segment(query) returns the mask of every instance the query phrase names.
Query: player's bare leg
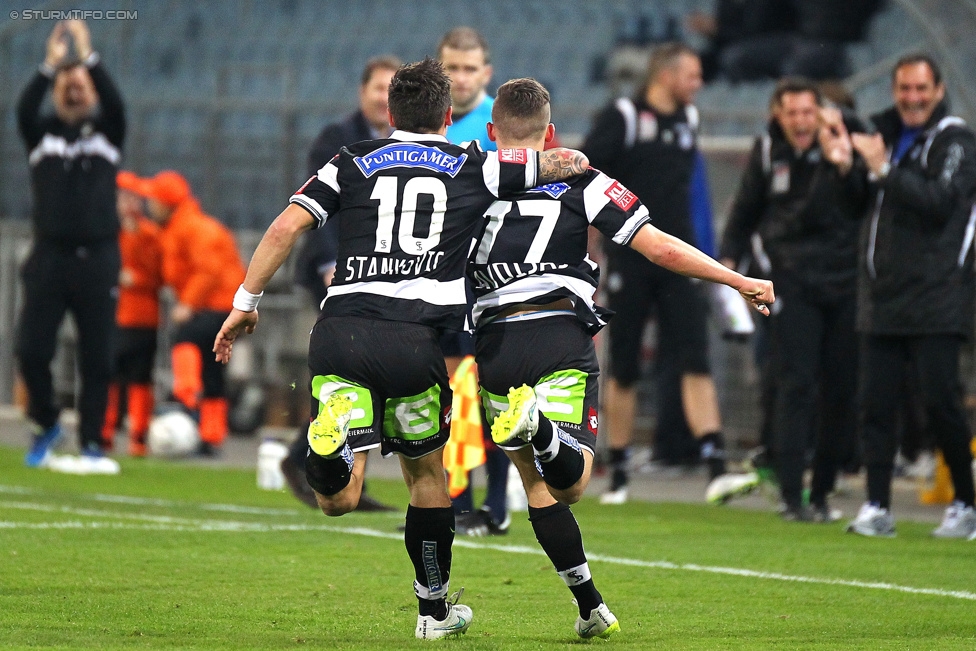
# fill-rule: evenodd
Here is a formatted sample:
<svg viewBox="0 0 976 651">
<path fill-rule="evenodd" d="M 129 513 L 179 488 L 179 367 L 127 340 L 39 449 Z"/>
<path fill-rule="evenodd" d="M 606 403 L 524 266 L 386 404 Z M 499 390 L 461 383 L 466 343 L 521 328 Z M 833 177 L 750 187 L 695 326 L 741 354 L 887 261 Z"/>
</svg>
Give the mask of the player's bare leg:
<svg viewBox="0 0 976 651">
<path fill-rule="evenodd" d="M 330 495 L 323 495 L 316 490 L 315 494 L 317 503 L 325 515 L 336 517 L 355 510 L 358 505 L 362 491 L 367 456 L 368 452 L 356 452 L 354 456 L 353 466 L 350 472 L 349 483 L 337 493 Z"/>
<path fill-rule="evenodd" d="M 601 496 L 601 504 L 623 504 L 627 498 L 628 468 L 630 447 L 633 436 L 636 408 L 636 389 L 632 386 L 624 387 L 615 378 L 609 378 L 606 383 L 603 403 L 601 411 L 603 430 L 608 433 L 611 472 L 611 483 L 608 491 Z"/>
</svg>

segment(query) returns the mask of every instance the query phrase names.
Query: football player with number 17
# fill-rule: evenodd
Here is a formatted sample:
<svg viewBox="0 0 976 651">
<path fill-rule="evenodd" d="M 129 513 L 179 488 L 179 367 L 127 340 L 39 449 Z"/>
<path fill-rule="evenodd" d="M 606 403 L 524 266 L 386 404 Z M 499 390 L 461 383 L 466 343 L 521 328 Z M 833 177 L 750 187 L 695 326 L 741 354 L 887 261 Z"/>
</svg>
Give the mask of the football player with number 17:
<svg viewBox="0 0 976 651">
<path fill-rule="evenodd" d="M 483 230 L 472 251 L 468 271 L 475 293 L 476 352 L 483 404 L 493 440 L 507 452 L 520 474 L 528 496 L 529 518 L 539 543 L 574 596 L 580 613 L 574 629 L 581 638 L 608 637 L 620 628 L 592 581 L 578 525 L 568 505 L 578 501 L 589 482 L 598 427 L 598 365 L 591 337 L 605 325 L 606 311 L 593 303 L 599 268 L 586 256 L 587 228 L 592 225 L 616 243 L 633 248 L 652 262 L 680 274 L 731 286 L 764 315 L 775 298 L 772 283 L 739 275 L 683 241 L 652 226 L 647 208 L 621 183 L 592 168 L 567 182 L 541 184 L 512 198 L 496 200 L 487 211 Z M 502 160 L 511 152 L 541 151 L 553 136 L 548 91 L 534 79 L 516 79 L 499 87 L 488 128 L 489 137 L 497 142 Z"/>
<path fill-rule="evenodd" d="M 258 320 L 257 303 L 268 282 L 304 231 L 335 220 L 339 236 L 337 270 L 310 340 L 309 360 L 313 411 L 306 462 L 307 478 L 324 513 L 335 517 L 353 510 L 359 501 L 367 452 L 373 448 L 398 455 L 411 498 L 406 516 L 405 545 L 415 571 L 414 589 L 420 604 L 415 636 L 425 640 L 463 633 L 471 623 L 471 608 L 447 601 L 455 523 L 448 493 L 441 450 L 448 440 L 452 394 L 438 336 L 441 329 L 461 330 L 466 309 L 464 271 L 468 249 L 486 210 L 495 199 L 584 172 L 588 160 L 573 150 L 484 152 L 475 141 L 464 147 L 450 144 L 443 135 L 452 121 L 450 82 L 439 62 L 428 59 L 399 68 L 390 84 L 388 107 L 393 132 L 388 138 L 357 143 L 344 148 L 290 198 L 290 205 L 276 218 L 257 247 L 231 311 L 214 343 L 217 360 L 228 362 L 236 336 L 253 330 Z M 347 571 L 340 554 L 325 553 L 334 562 L 320 568 L 325 575 Z"/>
</svg>

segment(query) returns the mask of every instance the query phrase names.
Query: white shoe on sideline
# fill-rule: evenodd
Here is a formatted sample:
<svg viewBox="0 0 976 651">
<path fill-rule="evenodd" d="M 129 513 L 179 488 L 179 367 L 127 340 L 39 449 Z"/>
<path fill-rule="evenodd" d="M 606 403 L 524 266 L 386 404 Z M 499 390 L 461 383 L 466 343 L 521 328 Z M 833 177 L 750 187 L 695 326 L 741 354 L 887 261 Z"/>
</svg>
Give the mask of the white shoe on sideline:
<svg viewBox="0 0 976 651">
<path fill-rule="evenodd" d="M 66 474 L 85 475 L 115 475 L 120 474 L 120 465 L 115 460 L 103 455 L 90 455 L 84 454 L 80 456 L 63 455 L 53 457 L 47 464 L 47 468 L 52 471 Z"/>
<path fill-rule="evenodd" d="M 942 522 L 939 527 L 932 532 L 932 536 L 940 538 L 971 539 L 976 533 L 976 510 L 972 507 L 966 506 L 961 502 L 955 501 L 946 508 Z"/>
<path fill-rule="evenodd" d="M 628 500 L 628 488 L 625 486 L 613 491 L 608 491 L 602 494 L 600 498 L 600 504 L 607 505 L 620 505 L 626 503 Z"/>
<path fill-rule="evenodd" d="M 846 532 L 872 537 L 892 537 L 896 535 L 893 517 L 889 509 L 881 508 L 870 503 L 865 503 L 860 509 L 857 516 L 847 527 Z"/>
</svg>

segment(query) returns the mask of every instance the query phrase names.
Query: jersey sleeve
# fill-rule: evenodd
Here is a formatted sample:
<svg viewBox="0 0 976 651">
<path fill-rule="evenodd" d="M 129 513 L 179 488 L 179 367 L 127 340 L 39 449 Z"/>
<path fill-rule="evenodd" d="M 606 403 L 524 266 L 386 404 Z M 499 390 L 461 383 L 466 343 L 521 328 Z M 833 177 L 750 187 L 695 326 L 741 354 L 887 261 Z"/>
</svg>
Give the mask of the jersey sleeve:
<svg viewBox="0 0 976 651">
<path fill-rule="evenodd" d="M 531 189 L 538 185 L 539 170 L 539 153 L 531 149 L 504 149 L 480 154 L 486 156 L 482 169 L 485 184 L 494 197 L 509 197 L 527 189 Z"/>
<path fill-rule="evenodd" d="M 316 221 L 316 228 L 322 227 L 327 221 L 330 215 L 338 211 L 340 192 L 338 180 L 338 167 L 339 155 L 336 155 L 330 162 L 325 165 L 290 197 L 289 203 L 296 204 L 308 211 Z"/>
<path fill-rule="evenodd" d="M 583 192 L 584 206 L 588 222 L 615 243 L 627 246 L 642 226 L 650 222 L 650 217 L 647 208 L 639 200 L 636 195 L 616 180 L 600 172 L 593 170 L 592 175 Z"/>
</svg>

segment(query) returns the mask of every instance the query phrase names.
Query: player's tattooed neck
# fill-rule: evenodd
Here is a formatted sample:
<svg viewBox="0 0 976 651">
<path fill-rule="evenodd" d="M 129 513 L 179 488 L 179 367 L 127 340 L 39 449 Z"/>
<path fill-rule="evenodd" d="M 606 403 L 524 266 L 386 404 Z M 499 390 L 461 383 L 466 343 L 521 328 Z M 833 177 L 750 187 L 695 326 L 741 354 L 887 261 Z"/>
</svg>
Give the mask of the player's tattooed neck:
<svg viewBox="0 0 976 651">
<path fill-rule="evenodd" d="M 561 180 L 584 173 L 588 165 L 588 160 L 585 155 L 578 151 L 564 148 L 558 148 L 539 153 L 540 183 L 547 183 Z"/>
</svg>

